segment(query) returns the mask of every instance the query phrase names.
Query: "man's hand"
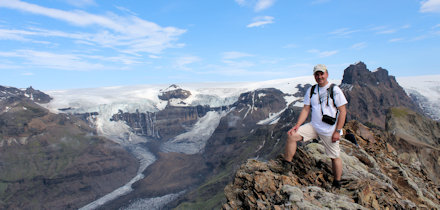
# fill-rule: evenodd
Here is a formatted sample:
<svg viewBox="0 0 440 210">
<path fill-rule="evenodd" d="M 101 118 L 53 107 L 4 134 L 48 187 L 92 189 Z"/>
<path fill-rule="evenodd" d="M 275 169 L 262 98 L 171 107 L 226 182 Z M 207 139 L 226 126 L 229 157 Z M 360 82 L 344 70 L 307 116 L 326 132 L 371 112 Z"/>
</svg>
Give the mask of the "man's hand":
<svg viewBox="0 0 440 210">
<path fill-rule="evenodd" d="M 287 135 L 294 135 L 292 134 L 296 133 L 300 126 L 298 125 L 296 125 L 290 129 L 287 133 L 289 134 Z"/>
<path fill-rule="evenodd" d="M 335 131 L 332 136 L 332 142 L 335 142 L 341 139 L 339 138 L 341 137 L 339 132 Z"/>
</svg>

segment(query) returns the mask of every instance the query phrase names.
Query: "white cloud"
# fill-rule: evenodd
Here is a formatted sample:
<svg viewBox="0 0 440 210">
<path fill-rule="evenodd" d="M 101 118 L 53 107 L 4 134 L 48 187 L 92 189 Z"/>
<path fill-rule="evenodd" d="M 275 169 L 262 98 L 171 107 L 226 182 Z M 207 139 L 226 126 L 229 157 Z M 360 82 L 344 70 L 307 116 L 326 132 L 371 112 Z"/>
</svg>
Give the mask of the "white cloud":
<svg viewBox="0 0 440 210">
<path fill-rule="evenodd" d="M 411 27 L 411 25 L 409 24 L 405 24 L 407 25 L 404 25 L 400 28 L 403 29 L 407 29 Z"/>
<path fill-rule="evenodd" d="M 29 72 L 25 72 L 20 75 L 27 76 L 32 76 L 35 74 L 30 72 Z"/>
<path fill-rule="evenodd" d="M 392 38 L 394 39 L 390 39 L 389 42 L 399 42 L 405 40 L 402 38 Z"/>
<path fill-rule="evenodd" d="M 5 64 L 4 62 L 0 62 L 0 69 L 5 69 L 9 70 L 14 69 L 19 69 L 22 68 L 18 65 L 12 64 L 13 65 L 9 64 Z M 0 53 L 1 55 L 1 51 Z"/>
<path fill-rule="evenodd" d="M 191 70 L 187 65 L 197 62 L 202 61 L 200 60 L 202 59 L 197 56 L 182 56 L 184 57 L 179 57 L 176 59 L 174 67 L 178 69 L 185 70 Z"/>
<path fill-rule="evenodd" d="M 254 18 L 254 22 L 252 23 L 247 25 L 248 28 L 255 27 L 259 27 L 267 24 L 271 24 L 274 23 L 274 17 L 268 16 L 262 16 Z"/>
<path fill-rule="evenodd" d="M 386 29 L 388 30 L 384 30 L 376 32 L 376 34 L 391 34 L 397 32 L 397 30 L 393 29 Z"/>
<path fill-rule="evenodd" d="M 87 54 L 59 53 L 47 52 L 43 51 L 25 50 L 19 50 L 11 52 L 0 52 L 0 57 L 5 57 L 14 59 L 18 60 L 22 60 L 20 68 L 26 68 L 30 66 L 38 68 L 50 69 L 63 70 L 82 71 L 99 70 L 116 70 L 121 69 L 119 65 L 114 64 L 129 64 L 140 63 L 134 57 L 120 56 L 109 57 L 101 56 L 95 56 Z M 106 65 L 105 65 L 100 61 L 105 61 Z"/>
<path fill-rule="evenodd" d="M 276 0 L 235 0 L 235 2 L 241 6 L 244 6 L 253 7 L 255 12 L 259 12 L 269 8 L 274 4 Z"/>
<path fill-rule="evenodd" d="M 329 33 L 335 35 L 340 36 L 346 36 L 353 33 L 358 32 L 360 31 L 358 30 L 351 30 L 348 28 L 342 28 L 338 29 L 334 31 L 333 31 Z"/>
<path fill-rule="evenodd" d="M 371 28 L 370 29 L 371 31 L 375 31 L 376 34 L 392 34 L 398 32 L 399 29 L 394 29 L 387 26 L 379 26 Z M 410 27 L 410 25 L 405 25 L 401 27 L 399 28 L 401 29 L 405 29 Z"/>
<path fill-rule="evenodd" d="M 93 6 L 97 5 L 96 4 L 94 0 L 67 0 L 67 4 L 68 3 L 77 7 Z"/>
<path fill-rule="evenodd" d="M 322 51 L 315 49 L 310 49 L 312 50 L 308 50 L 307 52 L 316 54 L 320 57 L 328 57 L 336 54 L 340 51 L 337 50 L 329 51 Z"/>
<path fill-rule="evenodd" d="M 256 65 L 252 62 L 248 61 L 240 61 L 228 60 L 224 60 L 223 63 L 224 63 L 231 67 L 236 68 L 247 68 L 255 66 Z"/>
<path fill-rule="evenodd" d="M 433 13 L 440 12 L 440 0 L 426 0 L 421 2 L 420 12 L 424 13 L 431 12 L 435 12 Z"/>
<path fill-rule="evenodd" d="M 43 16 L 66 22 L 79 27 L 89 29 L 96 30 L 96 33 L 84 33 L 68 34 L 61 31 L 50 35 L 55 36 L 61 36 L 67 38 L 77 39 L 99 45 L 102 47 L 114 48 L 123 52 L 136 54 L 146 52 L 156 54 L 168 48 L 180 47 L 183 45 L 176 42 L 179 36 L 186 32 L 185 30 L 173 27 L 162 27 L 153 22 L 147 21 L 132 15 L 121 16 L 111 13 L 104 15 L 97 15 L 78 10 L 71 11 L 67 11 L 49 8 L 16 0 L 1 0 L 0 7 L 12 9 Z M 25 36 L 35 35 L 44 36 L 40 34 L 27 34 L 23 33 L 20 35 Z M 18 39 L 18 37 L 9 37 L 12 38 Z"/>
<path fill-rule="evenodd" d="M 351 46 L 352 49 L 357 49 L 357 50 L 365 48 L 367 45 L 367 43 L 365 42 L 359 42 L 361 43 L 356 43 Z"/>
<path fill-rule="evenodd" d="M 235 0 L 235 2 L 237 2 L 240 6 L 244 6 L 246 4 L 246 0 Z"/>
<path fill-rule="evenodd" d="M 256 12 L 258 12 L 266 9 L 272 6 L 275 2 L 275 0 L 258 0 L 257 4 L 256 2 L 255 8 L 254 8 Z"/>
<path fill-rule="evenodd" d="M 225 52 L 222 54 L 222 58 L 225 59 L 229 60 L 230 59 L 236 59 L 240 58 L 254 56 L 251 54 L 240 52 L 230 51 L 232 52 Z"/>
<path fill-rule="evenodd" d="M 154 55 L 149 55 L 148 57 L 152 59 L 158 59 L 162 57 L 155 55 Z"/>
</svg>

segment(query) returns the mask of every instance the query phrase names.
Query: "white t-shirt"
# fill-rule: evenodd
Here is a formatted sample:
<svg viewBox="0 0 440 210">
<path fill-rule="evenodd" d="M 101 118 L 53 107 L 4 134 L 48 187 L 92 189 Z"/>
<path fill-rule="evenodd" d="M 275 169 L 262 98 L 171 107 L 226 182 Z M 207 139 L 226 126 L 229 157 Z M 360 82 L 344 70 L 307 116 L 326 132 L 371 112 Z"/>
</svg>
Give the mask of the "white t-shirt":
<svg viewBox="0 0 440 210">
<path fill-rule="evenodd" d="M 311 86 L 307 91 L 304 97 L 304 105 L 311 105 L 311 123 L 314 128 L 318 134 L 326 136 L 331 136 L 336 128 L 336 122 L 334 125 L 330 125 L 322 121 L 321 105 L 318 100 L 321 99 L 323 113 L 332 117 L 340 117 L 336 115 L 338 109 L 334 106 L 333 101 L 328 94 L 329 88 L 332 83 L 328 83 L 325 87 L 320 87 L 317 84 L 314 90 L 314 93 L 310 99 Z M 348 103 L 342 91 L 339 87 L 335 85 L 333 89 L 334 98 L 336 106 L 339 107 Z M 328 99 L 328 105 L 326 104 Z"/>
</svg>

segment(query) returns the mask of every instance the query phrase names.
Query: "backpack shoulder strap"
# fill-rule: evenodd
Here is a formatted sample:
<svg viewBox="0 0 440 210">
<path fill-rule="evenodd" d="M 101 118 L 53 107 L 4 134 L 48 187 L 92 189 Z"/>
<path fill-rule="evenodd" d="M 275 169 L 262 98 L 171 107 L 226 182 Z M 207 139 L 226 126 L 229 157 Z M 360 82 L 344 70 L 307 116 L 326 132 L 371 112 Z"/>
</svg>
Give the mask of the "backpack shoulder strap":
<svg viewBox="0 0 440 210">
<path fill-rule="evenodd" d="M 311 88 L 310 95 L 310 99 L 314 93 L 315 87 L 316 89 L 316 84 L 312 86 Z"/>
<path fill-rule="evenodd" d="M 332 100 L 335 107 L 337 107 L 335 103 L 334 96 L 334 88 L 336 85 L 332 83 L 329 88 L 329 93 L 330 97 Z"/>
<path fill-rule="evenodd" d="M 311 87 L 310 95 L 310 99 L 311 99 L 313 94 L 314 94 L 314 91 L 316 87 L 316 84 Z M 310 108 L 312 105 L 312 103 L 310 103 Z"/>
</svg>

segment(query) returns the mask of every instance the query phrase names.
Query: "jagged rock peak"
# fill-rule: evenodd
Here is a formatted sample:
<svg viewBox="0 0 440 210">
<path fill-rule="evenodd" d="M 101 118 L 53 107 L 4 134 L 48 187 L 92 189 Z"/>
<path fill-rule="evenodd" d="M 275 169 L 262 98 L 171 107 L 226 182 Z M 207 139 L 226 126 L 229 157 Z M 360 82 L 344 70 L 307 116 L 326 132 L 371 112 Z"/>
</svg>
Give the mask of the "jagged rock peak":
<svg viewBox="0 0 440 210">
<path fill-rule="evenodd" d="M 389 76 L 388 71 L 385 69 L 380 67 L 376 69 L 376 70 L 372 72 L 368 70 L 366 64 L 360 61 L 358 63 L 352 64 L 344 70 L 344 74 L 342 82 L 344 84 L 370 84 L 385 83 L 391 85 L 391 83 L 395 83 L 395 77 L 393 76 Z"/>
<path fill-rule="evenodd" d="M 162 93 L 157 97 L 162 100 L 178 99 L 184 99 L 188 98 L 191 94 L 191 92 L 190 91 L 181 89 L 180 87 L 174 84 L 173 84 L 164 90 L 159 91 Z"/>
<path fill-rule="evenodd" d="M 35 101 L 39 103 L 49 103 L 52 99 L 49 95 L 45 94 L 45 93 L 38 90 L 36 90 L 30 86 L 24 92 L 28 97 Z"/>
<path fill-rule="evenodd" d="M 38 90 L 33 89 L 31 85 L 28 89 L 19 89 L 14 87 L 0 86 L 0 99 L 11 98 L 26 98 L 39 103 L 49 103 L 52 99 L 50 96 Z"/>
</svg>

